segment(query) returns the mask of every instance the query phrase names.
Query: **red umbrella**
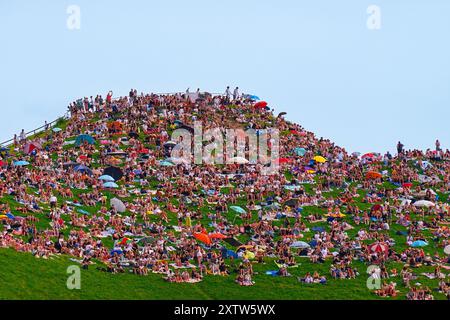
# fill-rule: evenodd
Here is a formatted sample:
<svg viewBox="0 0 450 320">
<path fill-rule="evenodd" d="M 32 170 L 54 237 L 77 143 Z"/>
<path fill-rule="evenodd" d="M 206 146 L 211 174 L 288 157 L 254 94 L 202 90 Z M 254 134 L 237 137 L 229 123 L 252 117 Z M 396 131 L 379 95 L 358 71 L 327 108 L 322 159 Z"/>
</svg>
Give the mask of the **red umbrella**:
<svg viewBox="0 0 450 320">
<path fill-rule="evenodd" d="M 375 243 L 371 245 L 370 246 L 370 250 L 373 252 L 380 253 L 384 253 L 388 251 L 388 246 L 386 244 L 380 243 Z"/>
<path fill-rule="evenodd" d="M 404 183 L 403 182 L 402 187 L 406 188 L 410 188 L 414 185 L 411 183 Z"/>
<path fill-rule="evenodd" d="M 148 154 L 149 153 L 149 149 L 144 148 L 138 151 L 140 154 Z"/>
<path fill-rule="evenodd" d="M 375 156 L 375 154 L 373 153 L 367 153 L 363 155 L 362 158 L 374 158 Z"/>
<path fill-rule="evenodd" d="M 207 234 L 201 233 L 194 233 L 194 237 L 198 240 L 208 245 L 212 244 L 211 243 L 211 239 Z"/>
<path fill-rule="evenodd" d="M 262 108 L 260 109 L 267 107 L 268 103 L 264 101 L 259 101 L 261 102 L 257 102 L 254 106 L 256 108 Z"/>
<path fill-rule="evenodd" d="M 85 155 L 81 155 L 79 158 L 79 160 L 84 161 L 88 160 L 88 157 Z"/>
<path fill-rule="evenodd" d="M 279 158 L 278 161 L 278 163 L 282 164 L 283 163 L 289 163 L 290 161 L 290 159 L 286 158 Z"/>
<path fill-rule="evenodd" d="M 7 164 L 7 163 L 2 161 L 1 159 L 0 162 L 0 167 L 8 165 Z"/>
</svg>

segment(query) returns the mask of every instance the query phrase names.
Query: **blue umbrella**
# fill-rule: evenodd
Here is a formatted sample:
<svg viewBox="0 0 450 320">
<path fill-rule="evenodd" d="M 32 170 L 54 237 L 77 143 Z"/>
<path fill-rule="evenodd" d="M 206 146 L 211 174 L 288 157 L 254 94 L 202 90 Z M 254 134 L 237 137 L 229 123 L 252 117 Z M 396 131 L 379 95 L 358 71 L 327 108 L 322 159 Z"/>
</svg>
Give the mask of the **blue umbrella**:
<svg viewBox="0 0 450 320">
<path fill-rule="evenodd" d="M 14 162 L 14 165 L 17 166 L 26 166 L 30 164 L 29 162 L 25 161 L 18 161 Z"/>
<path fill-rule="evenodd" d="M 175 166 L 175 164 L 171 163 L 173 162 L 167 161 L 163 160 L 165 161 L 161 161 L 158 163 L 162 166 Z"/>
<path fill-rule="evenodd" d="M 258 100 L 261 100 L 258 96 L 254 95 L 250 95 L 249 98 L 252 100 L 256 100 L 254 101 Z"/>
<path fill-rule="evenodd" d="M 246 212 L 242 207 L 238 206 L 231 206 L 230 209 L 236 212 L 241 214 L 245 214 Z"/>
<path fill-rule="evenodd" d="M 423 247 L 428 245 L 429 244 L 425 241 L 421 240 L 416 240 L 418 241 L 414 241 L 411 245 L 411 247 Z"/>
<path fill-rule="evenodd" d="M 79 165 L 75 167 L 74 166 L 74 171 L 87 174 L 90 175 L 92 175 L 92 170 L 87 167 L 84 165 Z"/>
<path fill-rule="evenodd" d="M 296 147 L 295 149 L 294 147 L 294 152 L 295 152 L 297 156 L 304 156 L 306 154 L 307 150 L 304 148 Z"/>
<path fill-rule="evenodd" d="M 103 187 L 108 188 L 117 188 L 119 187 L 116 183 L 112 182 L 108 182 L 104 184 Z"/>
<path fill-rule="evenodd" d="M 110 251 L 110 255 L 112 256 L 116 253 L 119 255 L 123 254 L 123 251 L 119 249 L 115 249 L 117 250 L 112 250 Z"/>
<path fill-rule="evenodd" d="M 115 182 L 115 179 L 112 177 L 108 175 L 103 175 L 99 177 L 99 181 L 100 180 L 107 182 Z"/>
<path fill-rule="evenodd" d="M 81 134 L 83 135 L 80 135 L 76 138 L 75 143 L 78 146 L 86 142 L 86 143 L 90 144 L 94 144 L 95 143 L 95 139 L 91 136 L 86 134 Z"/>
</svg>

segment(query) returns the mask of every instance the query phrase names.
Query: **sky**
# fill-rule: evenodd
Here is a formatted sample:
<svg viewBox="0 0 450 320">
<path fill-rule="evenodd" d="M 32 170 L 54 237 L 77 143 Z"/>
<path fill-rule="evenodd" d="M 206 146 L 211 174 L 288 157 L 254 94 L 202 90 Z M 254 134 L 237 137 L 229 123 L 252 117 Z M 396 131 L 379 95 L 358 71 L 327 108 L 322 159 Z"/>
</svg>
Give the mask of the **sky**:
<svg viewBox="0 0 450 320">
<path fill-rule="evenodd" d="M 257 95 L 268 102 L 275 112 L 287 112 L 286 118 L 299 124 L 321 137 L 328 138 L 352 152 L 392 152 L 400 139 L 407 149 L 425 149 L 433 147 L 438 137 L 443 148 L 450 148 L 448 121 L 450 114 L 450 0 L 325 0 L 303 1 L 234 0 L 222 1 L 200 0 L 154 0 L 150 1 L 78 0 L 65 1 L 43 0 L 0 0 L 0 141 L 7 140 L 22 129 L 31 130 L 64 114 L 69 103 L 77 98 L 106 93 L 111 89 L 116 95 L 126 95 L 132 87 L 141 92 L 174 92 L 199 89 L 211 92 L 223 92 L 227 86 L 240 88 L 243 92 Z M 80 9 L 79 29 L 70 29 L 66 21 L 73 21 L 73 12 L 66 11 L 72 4 Z M 367 9 L 373 5 L 380 9 L 377 15 Z M 380 29 L 368 28 L 375 25 Z"/>
</svg>

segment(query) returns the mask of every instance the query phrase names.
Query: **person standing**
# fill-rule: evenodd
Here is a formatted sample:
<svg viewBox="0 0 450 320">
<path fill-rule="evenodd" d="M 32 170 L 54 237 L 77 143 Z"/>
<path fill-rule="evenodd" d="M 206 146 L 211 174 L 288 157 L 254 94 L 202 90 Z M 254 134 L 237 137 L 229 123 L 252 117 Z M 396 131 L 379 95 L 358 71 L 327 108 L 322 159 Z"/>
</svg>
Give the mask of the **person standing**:
<svg viewBox="0 0 450 320">
<path fill-rule="evenodd" d="M 397 150 L 398 154 L 402 154 L 403 152 L 404 145 L 399 141 L 397 145 Z"/>
<path fill-rule="evenodd" d="M 237 100 L 239 97 L 239 89 L 237 86 L 234 90 L 233 95 L 233 100 Z"/>
<path fill-rule="evenodd" d="M 227 87 L 224 94 L 226 98 L 226 102 L 229 103 L 230 101 L 231 93 L 230 88 L 228 85 Z"/>
<path fill-rule="evenodd" d="M 437 152 L 441 151 L 440 145 L 440 141 L 437 139 L 435 143 L 436 150 Z"/>
<path fill-rule="evenodd" d="M 20 134 L 20 141 L 21 143 L 25 141 L 26 139 L 26 135 L 24 130 L 23 128 Z"/>
</svg>

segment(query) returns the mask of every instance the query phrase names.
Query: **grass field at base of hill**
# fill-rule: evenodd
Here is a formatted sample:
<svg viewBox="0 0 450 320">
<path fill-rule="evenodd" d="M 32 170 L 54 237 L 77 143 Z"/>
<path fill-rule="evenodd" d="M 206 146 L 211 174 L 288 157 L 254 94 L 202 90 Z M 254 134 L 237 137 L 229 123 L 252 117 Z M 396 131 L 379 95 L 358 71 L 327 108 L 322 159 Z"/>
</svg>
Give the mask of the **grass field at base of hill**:
<svg viewBox="0 0 450 320">
<path fill-rule="evenodd" d="M 18 253 L 10 249 L 0 249 L 0 264 L 2 268 L 0 275 L 0 299 L 64 300 L 93 299 L 145 300 L 196 299 L 206 300 L 211 299 L 238 299 L 261 300 L 265 299 L 284 300 L 308 300 L 325 299 L 338 300 L 385 299 L 376 296 L 366 286 L 367 277 L 365 264 L 355 263 L 361 273 L 355 280 L 328 280 L 327 284 L 306 284 L 298 282 L 296 277 L 309 271 L 318 270 L 324 275 L 329 268 L 329 263 L 312 265 L 306 261 L 297 268 L 289 269 L 293 276 L 284 278 L 265 275 L 265 271 L 277 269 L 272 260 L 261 266 L 255 264 L 255 269 L 259 274 L 254 276 L 255 285 L 250 287 L 242 287 L 234 283 L 234 277 L 208 276 L 202 282 L 194 284 L 178 284 L 165 282 L 161 275 L 138 276 L 133 274 L 111 274 L 98 270 L 99 265 L 91 265 L 88 270 L 81 269 L 81 290 L 71 290 L 66 287 L 67 279 L 71 274 L 67 273 L 67 268 L 72 265 L 77 265 L 66 256 L 58 256 L 48 260 L 38 259 L 27 253 Z M 433 288 L 437 286 L 437 280 L 430 280 L 422 277 L 418 281 Z M 404 299 L 407 289 L 399 283 L 400 295 L 395 299 Z M 435 299 L 444 299 L 444 295 L 434 292 Z"/>
</svg>

